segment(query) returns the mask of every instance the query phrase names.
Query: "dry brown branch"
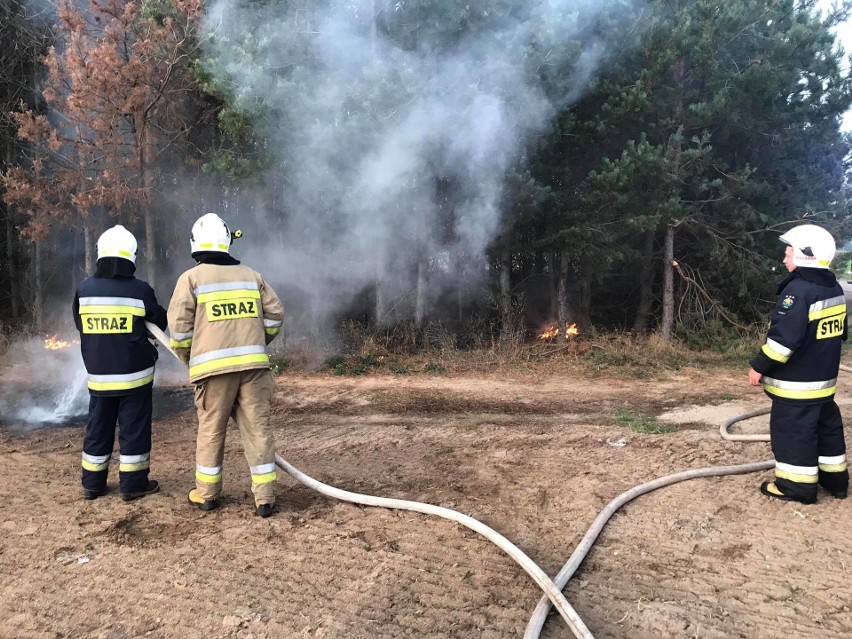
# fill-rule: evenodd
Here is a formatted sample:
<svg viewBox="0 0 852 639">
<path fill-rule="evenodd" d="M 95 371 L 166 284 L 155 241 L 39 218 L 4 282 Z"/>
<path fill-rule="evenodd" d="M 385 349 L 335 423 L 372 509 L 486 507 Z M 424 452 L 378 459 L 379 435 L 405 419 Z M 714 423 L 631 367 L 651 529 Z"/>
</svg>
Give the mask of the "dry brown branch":
<svg viewBox="0 0 852 639">
<path fill-rule="evenodd" d="M 738 322 L 723 308 L 721 304 L 717 301 L 707 292 L 705 288 L 694 279 L 686 275 L 677 261 L 673 261 L 672 265 L 684 281 L 690 286 L 694 286 L 704 297 L 711 305 L 710 310 L 716 309 L 720 315 L 732 325 L 744 331 L 749 329 Z"/>
</svg>

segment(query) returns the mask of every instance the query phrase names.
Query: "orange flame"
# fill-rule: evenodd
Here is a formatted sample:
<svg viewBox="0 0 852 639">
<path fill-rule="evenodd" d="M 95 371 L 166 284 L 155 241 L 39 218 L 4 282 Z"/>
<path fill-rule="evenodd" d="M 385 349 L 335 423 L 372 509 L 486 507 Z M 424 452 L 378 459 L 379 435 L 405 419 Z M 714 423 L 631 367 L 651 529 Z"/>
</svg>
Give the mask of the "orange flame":
<svg viewBox="0 0 852 639">
<path fill-rule="evenodd" d="M 54 335 L 44 341 L 44 348 L 48 350 L 60 350 L 68 348 L 75 344 L 79 344 L 79 340 L 70 340 L 66 341 L 62 340 L 59 340 L 57 335 Z"/>
<path fill-rule="evenodd" d="M 552 339 L 559 335 L 559 327 L 554 324 L 539 335 L 539 340 L 547 340 Z M 575 323 L 568 325 L 566 322 L 565 332 L 566 336 L 575 336 L 579 334 L 579 329 Z"/>
</svg>

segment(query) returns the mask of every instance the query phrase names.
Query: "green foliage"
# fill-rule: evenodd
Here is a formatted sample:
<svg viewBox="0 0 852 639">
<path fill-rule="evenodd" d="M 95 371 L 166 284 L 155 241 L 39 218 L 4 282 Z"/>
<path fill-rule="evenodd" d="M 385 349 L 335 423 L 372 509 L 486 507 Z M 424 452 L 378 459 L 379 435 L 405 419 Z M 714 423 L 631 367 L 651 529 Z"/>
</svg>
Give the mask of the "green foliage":
<svg viewBox="0 0 852 639">
<path fill-rule="evenodd" d="M 678 429 L 670 425 L 664 424 L 651 417 L 638 414 L 628 409 L 616 409 L 614 414 L 617 422 L 621 425 L 627 426 L 633 432 L 645 434 L 661 434 L 674 432 Z"/>
<path fill-rule="evenodd" d="M 396 363 L 392 363 L 389 368 L 395 374 L 404 375 L 402 374 L 407 374 L 410 372 L 406 366 Z"/>
<path fill-rule="evenodd" d="M 833 47 L 830 23 L 819 20 L 811 3 L 704 0 L 651 1 L 641 30 L 629 19 L 611 26 L 636 46 L 606 65 L 606 70 L 580 102 L 559 116 L 553 135 L 530 172 L 562 208 L 557 215 L 550 212 L 538 238 L 543 245 L 571 254 L 572 277 L 590 286 L 589 311 L 615 297 L 635 306 L 644 232 L 654 233 L 651 258 L 658 261 L 665 227 L 675 226 L 675 257 L 699 277 L 710 296 L 748 321 L 764 316 L 776 282 L 767 267 L 780 259 L 776 232 L 760 231 L 805 216 L 840 234 L 849 212 L 842 169 L 849 144 L 838 131 L 839 119 L 852 102 L 849 72 L 842 70 L 842 57 Z M 612 322 L 600 309 L 597 316 Z"/>
<path fill-rule="evenodd" d="M 841 252 L 836 255 L 832 263 L 832 270 L 839 278 L 844 280 L 852 277 L 852 251 L 847 251 L 845 252 Z"/>
<path fill-rule="evenodd" d="M 236 183 L 245 185 L 260 182 L 273 165 L 274 154 L 256 133 L 257 125 L 266 115 L 262 105 L 250 110 L 237 104 L 231 86 L 217 74 L 207 61 L 199 58 L 194 61 L 190 68 L 192 77 L 202 92 L 208 95 L 215 105 L 216 115 L 217 145 L 210 151 L 209 158 L 202 164 L 202 170 L 208 173 L 224 176 Z"/>
<path fill-rule="evenodd" d="M 177 19 L 179 15 L 174 6 L 172 0 L 142 0 L 141 5 L 140 17 L 144 19 L 154 19 L 161 26 L 166 18 Z"/>
<path fill-rule="evenodd" d="M 755 331 L 746 333 L 722 321 L 715 320 L 706 323 L 700 328 L 686 331 L 679 327 L 676 332 L 690 350 L 701 351 L 708 351 L 723 354 L 732 359 L 746 359 L 754 356 L 758 337 Z"/>
<path fill-rule="evenodd" d="M 424 370 L 428 373 L 441 373 L 446 372 L 446 368 L 442 365 L 430 362 L 425 365 Z"/>
<path fill-rule="evenodd" d="M 341 365 L 345 366 L 346 362 L 346 358 L 342 355 L 333 355 L 324 361 L 321 367 L 323 369 L 335 369 Z"/>
<path fill-rule="evenodd" d="M 290 368 L 292 364 L 292 360 L 287 357 L 282 357 L 280 358 L 271 358 L 270 363 L 270 368 L 273 373 L 276 374 L 282 373 Z"/>
<path fill-rule="evenodd" d="M 518 117 L 525 105 L 499 93 L 503 73 L 540 87 L 553 109 L 552 127 L 531 140 L 523 137 L 515 162 L 502 167 L 501 224 L 491 257 L 509 246 L 512 286 L 532 275 L 552 275 L 565 255 L 571 312 L 597 326 L 627 330 L 642 311 L 651 323 L 660 316 L 663 238 L 673 228 L 675 258 L 693 281 L 675 279 L 677 337 L 689 348 L 742 359 L 752 351 L 751 336 L 724 327 L 723 315 L 744 323 L 764 321 L 778 279 L 782 248 L 776 235 L 803 218 L 827 226 L 841 242 L 852 230 L 846 181 L 850 139 L 839 131 L 839 120 L 852 104 L 852 79 L 830 29 L 848 14 L 848 5 L 821 19 L 814 1 L 664 0 L 569 3 L 481 0 L 459 3 L 433 3 L 417 0 L 378 6 L 315 0 L 254 2 L 253 10 L 271 17 L 256 28 L 216 28 L 197 49 L 194 30 L 181 47 L 196 56 L 169 95 L 194 96 L 191 107 L 182 102 L 159 110 L 152 126 L 174 166 L 145 176 L 171 175 L 175 166 L 191 182 L 193 169 L 209 173 L 231 193 L 247 194 L 249 186 L 261 186 L 270 221 L 285 228 L 292 210 L 311 210 L 318 236 L 333 237 L 350 223 L 351 205 L 335 176 L 365 171 L 363 152 L 394 139 L 408 114 L 407 106 L 436 90 L 466 107 L 485 94 L 507 99 L 506 118 Z M 447 263 L 458 243 L 458 208 L 477 198 L 474 178 L 448 163 L 413 162 L 411 173 L 398 181 L 393 201 L 413 207 L 428 199 L 437 208 L 431 228 L 411 228 L 411 235 L 427 237 L 430 264 Z M 27 21 L 13 3 L 1 14 L 9 18 L 2 81 L 8 90 L 5 112 L 34 101 L 34 60 L 43 42 L 22 57 Z M 344 81 L 315 82 L 328 74 L 328 17 L 370 34 L 377 52 L 354 61 Z M 633 354 L 613 349 L 587 353 L 590 366 L 624 368 L 634 375 L 690 363 L 682 352 L 663 353 L 662 362 L 637 365 Z M 431 86 L 412 69 L 421 64 L 438 72 L 461 51 L 468 51 L 481 77 L 475 82 Z M 374 338 L 373 360 L 384 355 L 383 346 L 404 344 L 409 351 L 433 345 L 433 332 L 402 321 Z M 523 41 L 505 41 L 506 50 L 521 53 L 489 60 L 475 44 L 486 38 L 503 42 L 516 24 L 526 25 Z M 139 0 L 140 20 L 162 24 L 176 15 L 172 0 Z M 350 356 L 325 367 L 340 374 L 367 372 L 376 364 Z M 287 123 L 304 121 L 309 116 L 334 144 L 313 144 L 318 138 Z M 470 319 L 454 316 L 439 338 L 448 345 Z M 7 154 L 19 154 L 8 117 L 0 125 Z M 318 162 L 279 163 L 295 148 Z M 30 251 L 15 238 L 12 253 L 17 268 Z M 852 254 L 842 254 L 835 261 L 836 272 L 846 278 Z M 28 275 L 3 263 L 0 283 Z M 191 150 L 170 143 L 193 126 Z M 322 183 L 321 193 L 283 186 Z M 589 61 L 589 82 L 578 81 L 577 69 Z M 585 35 L 595 34 L 608 46 L 590 47 Z M 121 173 L 120 166 L 98 167 L 103 176 Z M 10 229 L 20 226 L 20 212 L 10 212 Z M 237 87 L 238 76 L 252 72 L 256 78 Z M 331 148 L 346 148 L 349 153 L 325 157 Z M 336 246 L 328 258 L 346 262 Z M 283 50 L 286 64 L 270 66 Z M 418 146 L 409 157 L 429 151 Z M 343 95 L 331 100 L 323 91 Z"/>
<path fill-rule="evenodd" d="M 369 355 L 354 356 L 348 357 L 341 355 L 336 355 L 326 359 L 322 366 L 323 369 L 330 369 L 336 375 L 342 376 L 347 375 L 361 375 L 378 368 L 382 366 L 382 362 L 374 356 Z"/>
</svg>

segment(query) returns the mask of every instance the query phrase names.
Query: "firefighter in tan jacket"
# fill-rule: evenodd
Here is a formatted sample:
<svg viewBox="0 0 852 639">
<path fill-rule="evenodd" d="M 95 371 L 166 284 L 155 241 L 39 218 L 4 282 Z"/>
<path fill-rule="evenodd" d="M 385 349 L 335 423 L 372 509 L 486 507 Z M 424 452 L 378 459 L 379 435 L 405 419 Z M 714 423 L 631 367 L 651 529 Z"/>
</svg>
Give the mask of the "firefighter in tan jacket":
<svg viewBox="0 0 852 639">
<path fill-rule="evenodd" d="M 265 518 L 272 514 L 275 500 L 274 487 L 276 478 L 275 453 L 270 422 L 270 408 L 274 386 L 266 346 L 281 331 L 283 312 L 282 302 L 260 274 L 236 260 L 229 253 L 232 235 L 224 221 L 215 214 L 209 213 L 198 219 L 192 229 L 191 243 L 192 257 L 199 263 L 179 277 L 168 310 L 168 320 L 172 346 L 188 366 L 190 380 L 195 386 L 195 402 L 199 421 L 196 457 L 196 488 L 189 492 L 189 502 L 205 512 L 214 509 L 222 490 L 222 471 L 226 428 L 229 417 L 233 417 L 239 430 L 251 474 L 256 513 Z"/>
</svg>

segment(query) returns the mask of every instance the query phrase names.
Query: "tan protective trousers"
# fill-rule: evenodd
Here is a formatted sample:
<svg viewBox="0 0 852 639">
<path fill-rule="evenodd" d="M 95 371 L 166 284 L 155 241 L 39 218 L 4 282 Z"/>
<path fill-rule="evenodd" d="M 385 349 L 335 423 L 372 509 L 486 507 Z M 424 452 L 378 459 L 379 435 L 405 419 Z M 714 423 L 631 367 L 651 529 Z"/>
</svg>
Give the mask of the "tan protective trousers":
<svg viewBox="0 0 852 639">
<path fill-rule="evenodd" d="M 273 436 L 270 425 L 270 408 L 274 386 L 272 374 L 268 369 L 257 369 L 211 376 L 200 381 L 195 387 L 195 402 L 199 423 L 197 437 L 196 464 L 196 487 L 200 497 L 206 500 L 217 499 L 222 491 L 222 469 L 226 429 L 229 417 L 233 417 L 240 432 L 245 454 L 252 476 L 252 491 L 257 505 L 275 503 L 274 489 L 276 477 Z"/>
</svg>

